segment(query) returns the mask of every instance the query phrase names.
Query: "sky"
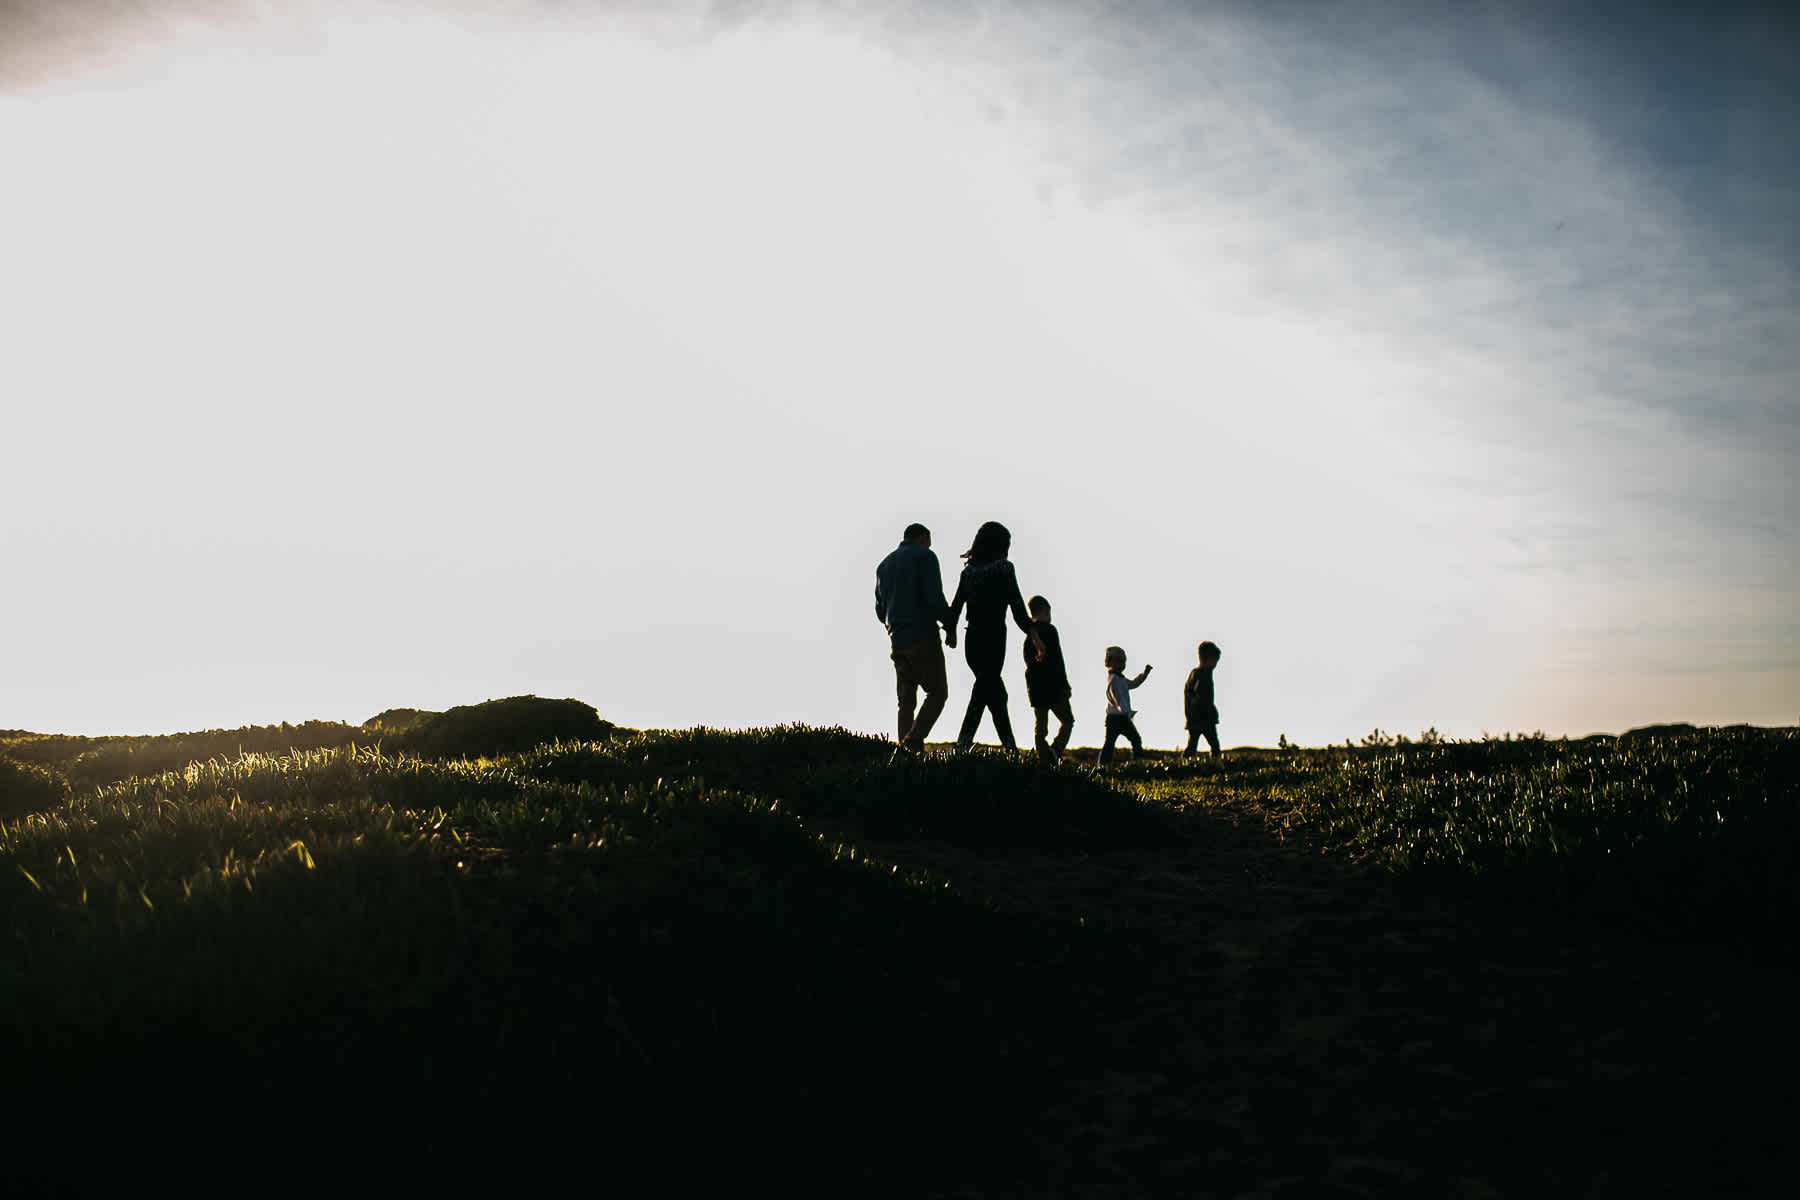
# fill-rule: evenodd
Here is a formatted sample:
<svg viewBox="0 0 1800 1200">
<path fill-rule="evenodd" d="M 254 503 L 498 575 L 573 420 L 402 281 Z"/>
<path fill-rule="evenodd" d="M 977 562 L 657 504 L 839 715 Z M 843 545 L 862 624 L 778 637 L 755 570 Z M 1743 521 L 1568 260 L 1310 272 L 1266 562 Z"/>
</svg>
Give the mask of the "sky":
<svg viewBox="0 0 1800 1200">
<path fill-rule="evenodd" d="M 1800 722 L 1800 275 L 1799 20 L 1773 5 L 1369 2 L 698 3 L 0 0 L 0 623 L 0 727 L 83 734 L 156 733 L 441 708 L 510 695 L 576 696 L 627 727 L 833 725 L 892 735 L 894 675 L 873 609 L 874 568 L 912 521 L 928 524 L 949 587 L 978 524 L 1006 523 L 1022 589 L 1050 598 L 1074 683 L 1075 745 L 1099 740 L 1107 644 L 1156 669 L 1135 698 L 1151 746 L 1182 742 L 1181 685 L 1203 638 L 1224 650 L 1215 680 L 1225 745 L 1321 744 L 1386 732 L 1590 734 L 1664 722 Z M 952 739 L 973 677 L 951 650 L 950 702 L 932 737 Z M 1030 733 L 1016 630 L 1006 670 L 1014 727 Z"/>
</svg>

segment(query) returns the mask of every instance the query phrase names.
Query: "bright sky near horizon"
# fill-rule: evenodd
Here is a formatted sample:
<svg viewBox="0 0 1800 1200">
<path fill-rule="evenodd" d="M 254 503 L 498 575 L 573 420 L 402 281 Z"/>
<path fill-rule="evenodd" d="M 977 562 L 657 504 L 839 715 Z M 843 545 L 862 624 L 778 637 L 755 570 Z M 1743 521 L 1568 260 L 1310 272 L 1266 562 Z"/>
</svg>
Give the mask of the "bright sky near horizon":
<svg viewBox="0 0 1800 1200">
<path fill-rule="evenodd" d="M 1075 684 L 1076 744 L 1099 739 L 1107 644 L 1157 668 L 1137 697 L 1151 745 L 1180 742 L 1181 684 L 1203 637 L 1224 648 L 1216 682 L 1226 745 L 1338 742 L 1371 730 L 1583 734 L 1657 722 L 1791 724 L 1800 718 L 1800 154 L 1794 139 L 1800 23 L 1776 6 L 1399 3 L 616 3 L 0 2 L 0 563 L 0 727 L 89 734 L 163 732 L 443 707 L 512 694 L 579 697 L 622 725 L 740 727 L 798 721 L 892 734 L 892 671 L 872 605 L 873 569 L 912 520 L 931 526 L 948 587 L 979 523 L 1007 523 L 1022 587 L 1051 599 Z M 952 651 L 950 703 L 932 737 L 953 738 L 971 676 Z M 1030 732 L 1016 632 L 1007 675 L 1015 727 Z"/>
</svg>

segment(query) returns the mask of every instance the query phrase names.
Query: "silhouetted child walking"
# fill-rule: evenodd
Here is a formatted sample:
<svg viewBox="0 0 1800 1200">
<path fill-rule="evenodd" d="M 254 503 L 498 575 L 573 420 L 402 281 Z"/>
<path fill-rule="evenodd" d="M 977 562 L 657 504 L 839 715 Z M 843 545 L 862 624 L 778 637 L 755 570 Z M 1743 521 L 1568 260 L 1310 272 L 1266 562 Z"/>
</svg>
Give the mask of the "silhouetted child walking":
<svg viewBox="0 0 1800 1200">
<path fill-rule="evenodd" d="M 1135 713 L 1130 704 L 1130 691 L 1143 683 L 1153 668 L 1148 664 L 1134 679 L 1127 679 L 1123 673 L 1127 660 L 1123 648 L 1111 646 L 1105 650 L 1105 664 L 1109 671 L 1106 689 L 1107 702 L 1105 721 L 1105 737 L 1099 756 L 1099 765 L 1109 764 L 1116 739 L 1123 734 L 1132 746 L 1134 759 L 1142 754 L 1142 739 L 1132 719 Z"/>
<path fill-rule="evenodd" d="M 1028 698 L 1035 715 L 1034 739 L 1037 754 L 1041 760 L 1053 765 L 1059 762 L 1069 740 L 1074 718 L 1070 704 L 1071 689 L 1057 631 L 1051 621 L 1051 606 L 1043 596 L 1033 596 L 1026 604 L 1039 645 L 1027 639 L 1024 645 L 1025 673 Z M 1047 742 L 1048 718 L 1053 714 L 1058 718 L 1059 728 L 1053 742 Z"/>
<path fill-rule="evenodd" d="M 1184 686 L 1184 704 L 1188 737 L 1184 755 L 1191 756 L 1196 753 L 1198 741 L 1204 735 L 1214 757 L 1222 754 L 1216 727 L 1219 719 L 1214 697 L 1213 671 L 1221 656 L 1220 648 L 1210 640 L 1201 642 L 1198 648 L 1199 664 L 1189 675 Z"/>
</svg>

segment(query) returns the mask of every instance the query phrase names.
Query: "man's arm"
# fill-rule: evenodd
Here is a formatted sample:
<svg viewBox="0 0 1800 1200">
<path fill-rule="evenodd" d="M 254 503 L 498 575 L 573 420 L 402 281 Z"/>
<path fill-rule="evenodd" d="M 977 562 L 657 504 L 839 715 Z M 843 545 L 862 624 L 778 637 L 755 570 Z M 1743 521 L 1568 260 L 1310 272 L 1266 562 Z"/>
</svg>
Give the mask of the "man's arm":
<svg viewBox="0 0 1800 1200">
<path fill-rule="evenodd" d="M 949 610 L 944 622 L 947 628 L 953 632 L 966 600 L 964 585 L 959 578 L 959 585 L 949 606 Z"/>
<path fill-rule="evenodd" d="M 935 553 L 928 556 L 922 580 L 923 594 L 927 609 L 932 619 L 953 629 L 954 615 L 944 597 L 940 568 Z"/>
<path fill-rule="evenodd" d="M 959 578 L 959 586 L 944 618 L 945 636 L 945 646 L 954 649 L 957 644 L 957 634 L 956 625 L 965 601 L 965 595 L 962 582 Z"/>
</svg>

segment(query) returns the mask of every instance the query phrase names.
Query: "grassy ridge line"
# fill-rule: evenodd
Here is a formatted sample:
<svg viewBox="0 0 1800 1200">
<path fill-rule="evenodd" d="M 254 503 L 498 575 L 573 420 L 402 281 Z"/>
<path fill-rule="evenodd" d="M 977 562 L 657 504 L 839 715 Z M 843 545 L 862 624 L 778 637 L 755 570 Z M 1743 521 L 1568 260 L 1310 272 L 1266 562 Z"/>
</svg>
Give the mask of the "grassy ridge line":
<svg viewBox="0 0 1800 1200">
<path fill-rule="evenodd" d="M 193 763 L 233 759 L 245 754 L 275 755 L 348 746 L 380 746 L 425 757 L 498 757 L 556 739 L 603 739 L 627 732 L 599 718 L 592 706 L 574 699 L 549 699 L 528 695 L 454 707 L 442 713 L 411 709 L 388 709 L 359 726 L 322 721 L 152 736 L 88 737 L 0 732 L 0 758 L 10 758 L 61 774 L 77 790 L 184 768 Z M 0 775 L 0 819 L 24 809 L 9 798 L 6 779 Z"/>
<path fill-rule="evenodd" d="M 768 795 L 810 824 L 864 838 L 942 841 L 969 847 L 1063 846 L 1086 849 L 1164 846 L 1180 836 L 1164 812 L 1089 770 L 1048 771 L 998 752 L 891 759 L 891 743 L 845 730 L 785 726 L 738 732 L 703 729 L 647 733 L 608 743 L 557 743 L 537 748 L 508 760 L 519 773 L 550 780 L 607 786 L 685 778 Z"/>
<path fill-rule="evenodd" d="M 1272 828 L 1300 842 L 1399 873 L 1457 883 L 1487 894 L 1567 913 L 1622 916 L 1647 924 L 1744 923 L 1800 908 L 1790 857 L 1800 826 L 1800 730 L 1740 728 L 1673 730 L 1653 736 L 1573 742 L 1525 739 L 1278 754 L 1217 763 L 1137 765 L 1123 772 L 1148 800 L 1178 808 L 1191 803 L 1229 804 L 1258 811 Z"/>
<path fill-rule="evenodd" d="M 14 734 L 0 738 L 0 750 L 6 757 L 55 771 L 80 790 L 129 778 L 180 769 L 192 763 L 244 754 L 284 754 L 295 751 L 335 748 L 349 744 L 373 745 L 381 735 L 359 726 L 315 720 L 295 725 L 286 724 L 164 735 L 90 737 L 52 734 Z"/>
</svg>

